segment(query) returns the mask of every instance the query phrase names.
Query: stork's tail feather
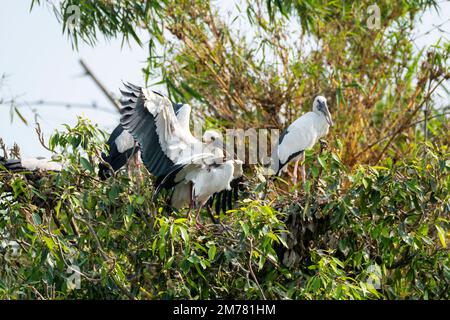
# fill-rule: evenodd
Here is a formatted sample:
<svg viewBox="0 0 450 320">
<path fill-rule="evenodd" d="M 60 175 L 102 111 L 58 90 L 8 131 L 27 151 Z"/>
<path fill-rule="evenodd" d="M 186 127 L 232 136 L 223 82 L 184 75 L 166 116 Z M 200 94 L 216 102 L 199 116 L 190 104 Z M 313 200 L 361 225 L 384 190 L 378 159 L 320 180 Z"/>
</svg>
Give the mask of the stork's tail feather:
<svg viewBox="0 0 450 320">
<path fill-rule="evenodd" d="M 230 182 L 231 190 L 224 190 L 220 192 L 216 193 L 211 197 L 207 203 L 207 207 L 208 206 L 212 208 L 214 205 L 214 210 L 217 215 L 220 215 L 221 212 L 225 214 L 228 210 L 232 210 L 235 206 L 239 199 L 239 193 L 245 190 L 243 183 L 243 177 L 240 177 Z"/>
<path fill-rule="evenodd" d="M 110 170 L 108 166 L 101 162 L 99 164 L 98 176 L 99 174 L 100 179 L 104 181 L 105 180 L 111 176 L 111 174 Z M 104 161 L 109 163 L 108 158 L 105 153 L 102 153 L 101 156 L 103 160 Z"/>
<path fill-rule="evenodd" d="M 169 172 L 167 174 L 159 176 L 156 181 L 155 185 L 157 187 L 152 196 L 152 201 L 155 201 L 158 195 L 162 189 L 169 189 L 175 186 L 177 183 L 174 181 L 177 174 L 177 173 L 185 167 L 186 166 L 182 164 L 178 164 L 178 165 L 173 166 Z"/>
<path fill-rule="evenodd" d="M 99 167 L 98 174 L 101 180 L 105 180 L 112 176 L 111 167 L 114 172 L 116 172 L 124 166 L 126 165 L 130 158 L 134 156 L 138 149 L 137 147 L 132 149 L 130 149 L 123 153 L 119 153 L 116 151 L 118 147 L 114 147 L 113 152 L 108 156 L 104 153 L 101 155 L 104 162 L 109 163 L 110 167 L 101 162 L 99 163 Z"/>
<path fill-rule="evenodd" d="M 98 174 L 101 180 L 103 181 L 110 177 L 111 175 L 110 169 L 104 164 L 102 163 L 100 163 L 99 166 Z"/>
</svg>

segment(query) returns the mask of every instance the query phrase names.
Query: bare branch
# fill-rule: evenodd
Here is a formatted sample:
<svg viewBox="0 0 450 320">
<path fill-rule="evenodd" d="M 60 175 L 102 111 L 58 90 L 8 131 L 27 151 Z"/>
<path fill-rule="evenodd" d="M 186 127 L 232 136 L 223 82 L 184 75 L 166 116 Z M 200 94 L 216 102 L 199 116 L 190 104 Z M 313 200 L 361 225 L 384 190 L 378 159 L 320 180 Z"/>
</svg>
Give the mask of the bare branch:
<svg viewBox="0 0 450 320">
<path fill-rule="evenodd" d="M 87 75 L 91 77 L 95 83 L 105 95 L 108 99 L 114 106 L 117 110 L 118 111 L 120 111 L 121 107 L 119 102 L 115 99 L 107 89 L 102 83 L 94 74 L 92 71 L 81 58 L 79 61 L 81 65 L 85 71 Z"/>
</svg>

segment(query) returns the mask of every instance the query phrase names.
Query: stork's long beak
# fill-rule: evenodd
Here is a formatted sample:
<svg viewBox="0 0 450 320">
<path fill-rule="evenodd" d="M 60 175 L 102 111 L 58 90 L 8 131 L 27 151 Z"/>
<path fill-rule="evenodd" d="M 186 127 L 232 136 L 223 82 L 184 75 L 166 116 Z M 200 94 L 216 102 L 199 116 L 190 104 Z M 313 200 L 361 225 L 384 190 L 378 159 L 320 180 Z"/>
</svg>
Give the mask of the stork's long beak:
<svg viewBox="0 0 450 320">
<path fill-rule="evenodd" d="M 333 126 L 333 122 L 331 116 L 331 115 L 326 104 L 327 103 L 321 103 L 321 110 L 324 115 L 329 126 Z"/>
<path fill-rule="evenodd" d="M 328 108 L 325 115 L 326 119 L 326 120 L 330 126 L 333 126 L 333 123 L 330 112 L 329 113 Z"/>
<path fill-rule="evenodd" d="M 213 140 L 213 145 L 220 148 L 223 148 L 224 144 L 223 140 L 219 138 L 215 138 L 214 142 Z"/>
</svg>

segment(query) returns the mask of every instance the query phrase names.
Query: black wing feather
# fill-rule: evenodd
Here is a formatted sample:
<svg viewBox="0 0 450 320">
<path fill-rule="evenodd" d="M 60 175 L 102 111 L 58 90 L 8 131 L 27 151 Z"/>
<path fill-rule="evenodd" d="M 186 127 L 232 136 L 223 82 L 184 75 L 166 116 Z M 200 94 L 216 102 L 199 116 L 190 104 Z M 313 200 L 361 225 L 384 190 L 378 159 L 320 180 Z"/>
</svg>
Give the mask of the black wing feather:
<svg viewBox="0 0 450 320">
<path fill-rule="evenodd" d="M 148 171 L 157 177 L 164 176 L 169 172 L 174 165 L 173 161 L 168 158 L 163 151 L 159 143 L 159 139 L 154 117 L 145 107 L 144 96 L 141 88 L 135 86 L 127 83 L 126 87 L 135 93 L 139 92 L 139 96 L 135 103 L 123 105 L 123 107 L 120 111 L 122 115 L 120 121 L 123 128 L 132 134 L 134 138 L 138 141 L 141 148 L 141 157 Z"/>
<path fill-rule="evenodd" d="M 123 132 L 124 130 L 120 124 L 113 130 L 107 142 L 109 146 L 109 154 L 102 153 L 102 158 L 105 162 L 109 163 L 112 168 L 115 172 L 122 168 L 135 153 L 139 150 L 138 146 L 134 146 L 128 149 L 122 153 L 119 152 L 117 147 L 116 140 Z M 102 163 L 99 163 L 99 177 L 103 180 L 110 176 L 109 167 Z"/>
<path fill-rule="evenodd" d="M 27 169 L 22 166 L 21 160 L 17 159 L 6 159 L 2 158 L 0 165 L 1 163 L 7 170 L 12 171 L 21 170 L 25 170 Z"/>
</svg>

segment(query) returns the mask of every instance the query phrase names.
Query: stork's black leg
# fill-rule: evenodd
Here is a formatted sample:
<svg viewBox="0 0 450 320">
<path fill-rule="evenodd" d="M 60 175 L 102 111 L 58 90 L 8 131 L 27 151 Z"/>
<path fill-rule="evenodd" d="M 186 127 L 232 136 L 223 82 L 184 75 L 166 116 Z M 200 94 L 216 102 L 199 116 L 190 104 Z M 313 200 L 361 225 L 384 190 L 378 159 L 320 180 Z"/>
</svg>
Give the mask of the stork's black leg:
<svg viewBox="0 0 450 320">
<path fill-rule="evenodd" d="M 225 189 L 225 191 L 221 193 L 223 193 L 222 198 L 221 208 L 223 213 L 226 214 L 227 208 L 227 200 L 228 196 L 229 196 L 227 191 Z"/>
<path fill-rule="evenodd" d="M 216 224 L 220 223 L 220 220 L 219 220 L 215 218 L 211 208 L 212 202 L 210 203 L 208 202 L 206 206 L 207 212 L 214 224 Z"/>
<path fill-rule="evenodd" d="M 233 190 L 228 190 L 227 193 L 227 205 L 226 209 L 228 210 L 232 210 L 233 208 Z"/>
<path fill-rule="evenodd" d="M 239 185 L 240 183 L 241 182 L 237 181 L 233 189 L 233 203 L 236 203 L 239 199 L 239 193 L 238 195 L 239 189 Z"/>
<path fill-rule="evenodd" d="M 221 202 L 222 192 L 216 194 L 218 195 L 215 198 L 215 213 L 220 216 L 221 206 Z"/>
</svg>

